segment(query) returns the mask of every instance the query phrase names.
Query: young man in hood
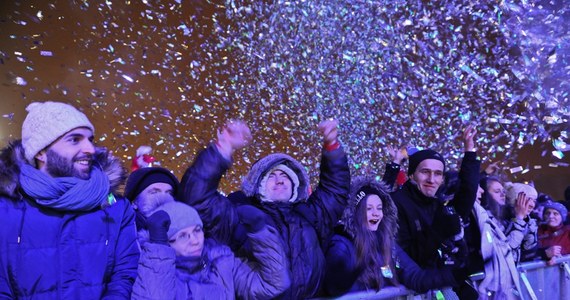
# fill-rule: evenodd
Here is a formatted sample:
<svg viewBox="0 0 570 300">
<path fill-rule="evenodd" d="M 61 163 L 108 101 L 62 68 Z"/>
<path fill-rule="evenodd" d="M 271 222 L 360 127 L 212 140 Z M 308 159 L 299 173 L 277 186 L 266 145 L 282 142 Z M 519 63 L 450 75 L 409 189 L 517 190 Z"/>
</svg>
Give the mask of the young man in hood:
<svg viewBox="0 0 570 300">
<path fill-rule="evenodd" d="M 324 143 L 321 162 L 320 181 L 314 192 L 310 193 L 310 182 L 304 167 L 295 159 L 285 154 L 279 153 L 268 155 L 254 164 L 242 184 L 242 190 L 226 197 L 217 192 L 220 179 L 231 165 L 233 153 L 249 144 L 252 136 L 247 125 L 241 122 L 231 122 L 218 133 L 218 139 L 198 155 L 193 164 L 186 172 L 181 181 L 181 192 L 179 198 L 198 210 L 203 220 L 207 232 L 214 238 L 229 245 L 237 254 L 251 258 L 251 244 L 242 225 L 250 223 L 256 219 L 261 219 L 278 230 L 283 242 L 276 246 L 283 247 L 287 254 L 291 281 L 291 287 L 279 297 L 286 299 L 302 299 L 314 297 L 319 293 L 324 276 L 325 259 L 321 246 L 333 234 L 333 228 L 340 217 L 347 202 L 350 182 L 350 175 L 346 156 L 337 138 L 337 121 L 325 121 L 318 124 Z"/>
<path fill-rule="evenodd" d="M 22 126 L 22 140 L 11 143 L 0 155 L 0 218 L 0 298 L 91 299 L 114 298 L 129 298 L 136 275 L 139 251 L 137 246 L 133 211 L 128 201 L 113 194 L 124 180 L 124 173 L 120 163 L 104 150 L 96 148 L 93 143 L 94 128 L 86 116 L 71 105 L 57 102 L 35 102 L 27 107 L 28 114 Z"/>
</svg>

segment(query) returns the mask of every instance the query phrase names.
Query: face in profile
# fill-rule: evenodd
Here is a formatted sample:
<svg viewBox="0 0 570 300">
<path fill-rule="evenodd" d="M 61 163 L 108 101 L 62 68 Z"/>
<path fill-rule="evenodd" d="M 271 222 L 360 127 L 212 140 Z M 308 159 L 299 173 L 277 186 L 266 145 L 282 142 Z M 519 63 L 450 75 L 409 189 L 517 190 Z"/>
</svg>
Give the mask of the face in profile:
<svg viewBox="0 0 570 300">
<path fill-rule="evenodd" d="M 201 256 L 204 245 L 204 233 L 201 225 L 192 225 L 181 230 L 176 233 L 169 241 L 170 245 L 175 251 L 177 256 L 190 257 L 194 257 Z"/>
<path fill-rule="evenodd" d="M 421 161 L 415 171 L 410 177 L 416 184 L 418 188 L 422 194 L 428 197 L 435 197 L 437 191 L 442 184 L 444 179 L 444 166 L 442 162 L 438 160 L 434 159 L 426 159 Z"/>
<path fill-rule="evenodd" d="M 383 217 L 383 207 L 381 199 L 376 194 L 370 194 L 366 199 L 366 224 L 368 229 L 372 231 L 377 231 L 381 221 Z"/>
<path fill-rule="evenodd" d="M 290 200 L 293 194 L 292 186 L 292 182 L 288 175 L 284 172 L 278 169 L 271 171 L 268 177 L 265 188 L 266 196 L 270 201 L 277 202 L 286 202 Z"/>
<path fill-rule="evenodd" d="M 58 139 L 47 148 L 36 155 L 39 169 L 53 177 L 74 177 L 86 180 L 90 178 L 90 174 L 93 162 L 93 156 L 95 152 L 95 147 L 93 144 L 93 132 L 87 128 L 81 127 L 70 131 Z"/>
<path fill-rule="evenodd" d="M 500 182 L 496 181 L 490 181 L 488 184 L 488 193 L 490 196 L 490 198 L 501 206 L 506 204 L 506 193 L 503 186 Z"/>
</svg>

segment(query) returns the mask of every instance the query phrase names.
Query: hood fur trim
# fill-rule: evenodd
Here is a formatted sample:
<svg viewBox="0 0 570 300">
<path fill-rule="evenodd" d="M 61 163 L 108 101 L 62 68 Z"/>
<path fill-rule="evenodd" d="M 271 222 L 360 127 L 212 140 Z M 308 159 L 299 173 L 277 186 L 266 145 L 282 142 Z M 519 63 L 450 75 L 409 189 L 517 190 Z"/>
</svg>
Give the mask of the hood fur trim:
<svg viewBox="0 0 570 300">
<path fill-rule="evenodd" d="M 363 187 L 367 185 L 379 191 L 380 195 L 378 195 L 381 199 L 383 203 L 383 217 L 381 222 L 387 222 L 387 228 L 393 228 L 393 236 L 395 239 L 398 230 L 397 213 L 397 209 L 389 193 L 389 188 L 382 182 L 377 180 L 373 177 L 362 176 L 353 179 L 351 186 L 351 191 L 350 191 L 348 204 L 343 213 L 341 221 L 344 225 L 346 232 L 354 237 L 356 231 L 354 222 L 355 220 L 354 216 L 357 204 L 357 192 Z"/>
<path fill-rule="evenodd" d="M 20 199 L 19 186 L 20 188 L 19 179 L 20 169 L 19 165 L 27 162 L 25 158 L 24 150 L 20 139 L 12 142 L 0 152 L 0 195 L 15 199 Z M 125 181 L 126 177 L 126 173 L 120 161 L 116 158 L 110 155 L 106 148 L 97 147 L 95 152 L 94 159 L 94 163 L 100 165 L 102 170 L 107 174 L 111 187 L 111 192 L 117 194 L 121 186 Z"/>
<path fill-rule="evenodd" d="M 282 153 L 274 153 L 276 154 L 271 154 L 261 159 L 254 164 L 242 183 L 242 191 L 249 197 L 255 197 L 259 199 L 259 185 L 265 174 L 279 164 L 283 164 L 285 165 L 295 172 L 299 179 L 299 185 L 297 188 L 297 198 L 296 202 L 303 202 L 307 200 L 309 195 L 309 177 L 304 167 L 296 160 L 290 156 Z"/>
</svg>

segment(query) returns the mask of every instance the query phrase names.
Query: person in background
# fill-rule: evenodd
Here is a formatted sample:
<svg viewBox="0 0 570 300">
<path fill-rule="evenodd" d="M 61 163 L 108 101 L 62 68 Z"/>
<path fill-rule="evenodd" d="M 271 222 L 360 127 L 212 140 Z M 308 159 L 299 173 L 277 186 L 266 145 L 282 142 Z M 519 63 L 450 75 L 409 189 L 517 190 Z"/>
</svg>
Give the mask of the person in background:
<svg viewBox="0 0 570 300">
<path fill-rule="evenodd" d="M 564 222 L 567 217 L 568 212 L 565 206 L 558 202 L 551 201 L 547 201 L 544 205 L 543 216 L 544 223 L 539 226 L 538 233 L 539 253 L 543 259 L 549 260 L 551 264 L 553 258 L 565 255 L 570 254 L 570 225 L 565 225 Z"/>
<path fill-rule="evenodd" d="M 39 298 L 52 299 L 129 299 L 136 276 L 139 253 L 136 237 L 133 209 L 127 200 L 118 196 L 117 192 L 125 177 L 121 164 L 104 149 L 94 147 L 94 127 L 84 114 L 71 105 L 58 102 L 33 102 L 27 108 L 28 113 L 22 125 L 22 140 L 11 143 L 0 155 L 0 212 L 0 298 L 21 299 Z"/>
<path fill-rule="evenodd" d="M 277 296 L 289 287 L 290 281 L 287 269 L 287 261 L 279 237 L 274 228 L 266 225 L 260 216 L 250 216 L 250 223 L 245 224 L 247 228 L 252 247 L 253 255 L 258 263 L 252 263 L 236 258 L 228 246 L 220 245 L 211 239 L 204 239 L 203 223 L 195 209 L 181 202 L 169 201 L 155 208 L 146 220 L 148 235 L 148 239 L 144 238 L 139 239 L 142 249 L 137 279 L 134 286 L 132 299 L 233 299 L 237 297 L 244 299 L 268 299 Z"/>
<path fill-rule="evenodd" d="M 521 299 L 521 289 L 518 272 L 509 239 L 503 232 L 503 227 L 498 218 L 494 217 L 493 213 L 500 215 L 505 202 L 505 192 L 499 179 L 491 176 L 482 178 L 478 191 L 472 214 L 466 221 L 466 238 L 470 249 L 468 273 L 476 275 L 471 277 L 472 285 L 476 291 L 476 296 L 465 293 L 461 295 L 461 299 Z M 478 271 L 482 271 L 482 276 L 476 276 Z M 486 210 L 482 205 L 491 208 Z M 503 203 L 503 205 L 495 205 L 495 203 Z"/>
<path fill-rule="evenodd" d="M 125 197 L 133 203 L 133 207 L 136 213 L 136 220 L 137 230 L 146 228 L 145 220 L 149 217 L 151 212 L 164 203 L 175 201 L 174 197 L 177 193 L 179 186 L 179 180 L 168 170 L 161 167 L 144 167 L 136 170 L 129 175 L 125 188 Z"/>
<path fill-rule="evenodd" d="M 320 181 L 316 189 L 310 194 L 310 183 L 305 167 L 293 158 L 285 154 L 277 153 L 265 156 L 254 164 L 243 181 L 241 191 L 233 193 L 226 197 L 217 191 L 220 179 L 230 166 L 233 153 L 249 144 L 252 135 L 246 124 L 238 121 L 230 122 L 218 132 L 217 141 L 198 154 L 194 162 L 184 175 L 181 182 L 180 199 L 196 208 L 204 220 L 206 232 L 221 243 L 230 245 L 237 255 L 253 259 L 250 238 L 244 234 L 244 230 L 240 224 L 246 222 L 252 215 L 261 215 L 266 223 L 277 229 L 281 237 L 288 261 L 292 287 L 282 295 L 282 299 L 301 299 L 315 297 L 320 291 L 325 272 L 325 259 L 321 246 L 332 236 L 334 227 L 346 206 L 350 184 L 350 174 L 347 158 L 338 139 L 338 122 L 327 119 L 319 124 L 320 133 L 324 142 L 320 167 Z M 252 212 L 239 214 L 244 209 Z"/>
<path fill-rule="evenodd" d="M 367 290 L 378 291 L 387 286 L 396 286 L 401 284 L 420 293 L 424 293 L 431 289 L 453 286 L 466 277 L 464 272 L 459 268 L 450 268 L 423 270 L 397 245 L 395 241 L 398 225 L 396 208 L 389 194 L 386 186 L 372 178 L 362 177 L 355 180 L 352 186 L 349 202 L 342 219 L 325 251 L 327 259 L 325 281 L 325 290 L 329 296 L 338 296 L 348 292 Z"/>
<path fill-rule="evenodd" d="M 506 183 L 505 186 L 507 205 L 508 209 L 506 212 L 508 217 L 501 222 L 505 225 L 505 234 L 509 237 L 511 246 L 516 263 L 533 260 L 537 257 L 538 243 L 537 230 L 538 232 L 538 225 L 537 220 L 530 217 L 531 212 L 533 211 L 536 205 L 536 201 L 538 194 L 535 188 L 527 184 L 519 183 Z"/>
</svg>

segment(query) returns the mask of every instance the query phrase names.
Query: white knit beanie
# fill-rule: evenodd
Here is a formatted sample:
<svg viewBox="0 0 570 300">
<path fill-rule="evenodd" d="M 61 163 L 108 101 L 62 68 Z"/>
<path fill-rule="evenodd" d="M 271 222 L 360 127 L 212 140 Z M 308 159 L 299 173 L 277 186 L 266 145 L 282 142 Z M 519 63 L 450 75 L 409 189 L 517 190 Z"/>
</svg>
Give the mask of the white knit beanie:
<svg viewBox="0 0 570 300">
<path fill-rule="evenodd" d="M 507 201 L 510 205 L 514 206 L 519 193 L 523 192 L 528 197 L 536 200 L 538 196 L 537 190 L 533 187 L 527 184 L 506 182 L 505 184 L 506 196 Z"/>
<path fill-rule="evenodd" d="M 91 129 L 94 133 L 94 127 L 85 115 L 74 107 L 66 103 L 54 102 L 33 102 L 26 107 L 28 114 L 22 125 L 22 144 L 25 151 L 25 156 L 28 162 L 34 165 L 34 157 L 42 150 L 68 132 L 79 127 L 85 127 Z"/>
</svg>

